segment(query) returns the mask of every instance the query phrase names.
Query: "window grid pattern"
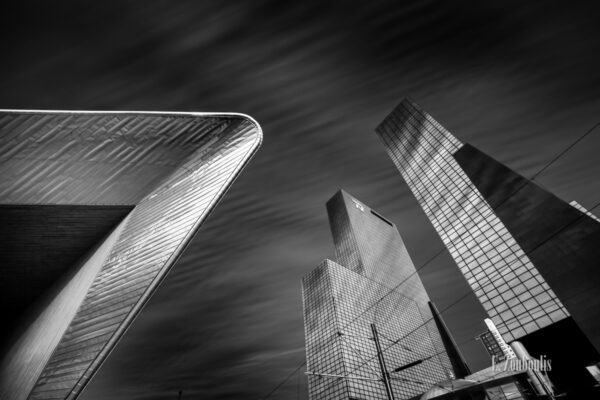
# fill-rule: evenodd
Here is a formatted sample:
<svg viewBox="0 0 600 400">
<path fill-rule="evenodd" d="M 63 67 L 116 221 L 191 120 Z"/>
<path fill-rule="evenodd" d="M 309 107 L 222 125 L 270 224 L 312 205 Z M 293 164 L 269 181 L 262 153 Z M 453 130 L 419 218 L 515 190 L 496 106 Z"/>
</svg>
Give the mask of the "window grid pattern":
<svg viewBox="0 0 600 400">
<path fill-rule="evenodd" d="M 392 159 L 483 306 L 504 337 L 510 341 L 551 324 L 568 316 L 567 311 L 520 247 L 452 156 L 463 145 L 429 115 L 405 99 L 376 130 Z"/>
<path fill-rule="evenodd" d="M 362 203 L 344 191 L 341 191 L 328 202 L 328 214 L 336 250 L 336 261 L 340 264 L 371 279 L 390 288 L 394 288 L 404 295 L 422 304 L 426 303 L 429 299 L 419 275 L 414 273 L 415 267 L 403 241 L 395 225 L 389 221 L 385 220 L 366 205 Z M 360 265 L 360 268 L 353 268 L 352 265 Z"/>
<path fill-rule="evenodd" d="M 377 379 L 381 377 L 375 344 L 372 338 L 371 323 L 377 327 L 387 366 L 390 370 L 420 359 L 427 359 L 421 364 L 392 375 L 392 388 L 396 398 L 407 399 L 425 392 L 435 384 L 451 377 L 451 365 L 432 320 L 430 311 L 396 291 L 389 293 L 391 289 L 326 259 L 320 266 L 303 279 L 303 289 L 307 360 L 308 371 L 319 373 L 329 373 L 358 378 Z M 387 399 L 383 382 L 377 381 L 337 378 L 323 378 L 309 375 L 309 399 Z M 393 341 L 401 338 L 400 342 L 394 345 Z"/>
<path fill-rule="evenodd" d="M 341 328 L 336 312 L 331 281 L 326 262 L 325 262 L 304 277 L 302 283 L 304 323 L 307 359 L 307 371 L 345 376 L 347 371 L 345 367 L 341 348 L 337 333 Z M 347 380 L 342 379 L 322 378 L 308 375 L 309 399 L 348 399 L 348 394 Z"/>
<path fill-rule="evenodd" d="M 528 397 L 522 393 L 528 391 L 526 387 L 523 387 L 518 381 L 514 380 L 513 381 L 499 385 L 485 388 L 487 396 L 486 400 L 524 400 Z M 506 372 L 501 370 L 499 371 L 492 366 L 478 371 L 465 377 L 466 380 L 480 382 L 496 378 L 496 379 L 506 375 Z"/>
<path fill-rule="evenodd" d="M 488 353 L 496 362 L 500 362 L 504 361 L 507 357 L 492 333 L 488 331 L 480 335 L 479 339 L 483 344 Z"/>
<path fill-rule="evenodd" d="M 356 210 L 356 212 L 364 212 L 364 206 L 359 202 L 353 200 L 349 206 L 346 202 L 347 198 L 340 190 L 327 204 L 327 208 L 329 220 L 335 247 L 335 258 L 338 263 L 357 273 L 364 274 L 365 270 L 360 254 L 361 254 L 355 233 L 351 228 L 349 214 Z"/>
<path fill-rule="evenodd" d="M 509 383 L 495 387 L 486 389 L 486 393 L 489 400 L 523 400 L 524 398 L 519 389 L 516 383 Z"/>
<path fill-rule="evenodd" d="M 589 211 L 575 200 L 574 200 L 569 203 L 572 207 L 573 207 L 579 211 L 580 211 L 596 221 L 600 222 L 600 219 L 595 215 Z"/>
</svg>

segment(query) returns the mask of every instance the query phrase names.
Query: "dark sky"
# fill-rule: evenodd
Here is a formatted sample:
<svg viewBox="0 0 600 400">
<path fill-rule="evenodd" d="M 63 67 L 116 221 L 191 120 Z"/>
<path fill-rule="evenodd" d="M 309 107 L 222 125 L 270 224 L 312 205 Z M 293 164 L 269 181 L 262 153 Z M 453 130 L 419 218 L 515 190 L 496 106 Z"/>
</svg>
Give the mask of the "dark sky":
<svg viewBox="0 0 600 400">
<path fill-rule="evenodd" d="M 372 131 L 403 97 L 411 96 L 459 138 L 470 143 L 524 175 L 529 177 L 600 119 L 600 35 L 597 2 L 559 1 L 475 1 L 303 2 L 144 1 L 21 2 L 3 6 L 0 23 L 3 38 L 0 89 L 0 108 L 123 110 L 230 111 L 247 113 L 258 120 L 264 131 L 264 145 L 215 212 L 205 224 L 175 268 L 85 391 L 82 399 L 176 399 L 180 389 L 184 399 L 261 399 L 305 359 L 300 278 L 333 252 L 324 203 L 341 187 L 396 223 L 417 267 L 443 246 Z M 538 178 L 538 182 L 567 201 L 575 199 L 589 208 L 600 200 L 600 132 L 594 132 Z M 482 346 L 471 338 L 484 330 L 482 310 L 471 296 L 443 314 L 474 369 L 488 364 Z M 446 252 L 421 272 L 432 299 L 444 308 L 469 290 Z M 306 378 L 299 372 L 270 397 L 276 399 L 305 398 Z"/>
</svg>

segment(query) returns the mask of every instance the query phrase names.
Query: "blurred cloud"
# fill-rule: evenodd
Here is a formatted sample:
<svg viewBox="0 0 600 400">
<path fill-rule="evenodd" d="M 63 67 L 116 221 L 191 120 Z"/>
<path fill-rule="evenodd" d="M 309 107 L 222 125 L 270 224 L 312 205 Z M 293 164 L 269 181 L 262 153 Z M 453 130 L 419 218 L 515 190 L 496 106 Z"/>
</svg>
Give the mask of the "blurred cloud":
<svg viewBox="0 0 600 400">
<path fill-rule="evenodd" d="M 148 1 L 38 3 L 26 1 L 8 4 L 0 17 L 0 27 L 4 38 L 0 105 L 5 108 L 230 111 L 249 113 L 262 124 L 265 144 L 186 251 L 181 260 L 83 394 L 83 399 L 173 399 L 181 389 L 185 398 L 262 398 L 305 359 L 300 278 L 333 252 L 324 203 L 342 187 L 396 223 L 417 266 L 443 246 L 372 131 L 403 96 L 411 96 L 459 138 L 469 142 L 528 177 L 596 122 L 600 101 L 600 69 L 597 7 L 589 2 L 546 1 L 486 3 L 471 1 L 286 2 Z M 576 199 L 587 207 L 598 200 L 600 168 L 597 159 L 600 135 L 592 135 L 539 179 L 544 185 L 567 200 Z M 487 361 L 482 347 L 470 338 L 483 330 L 481 307 L 471 297 L 447 312 L 447 321 L 474 367 L 483 367 Z M 446 253 L 422 271 L 425 284 L 441 309 L 468 289 Z M 306 379 L 299 372 L 271 398 L 306 397 Z"/>
</svg>

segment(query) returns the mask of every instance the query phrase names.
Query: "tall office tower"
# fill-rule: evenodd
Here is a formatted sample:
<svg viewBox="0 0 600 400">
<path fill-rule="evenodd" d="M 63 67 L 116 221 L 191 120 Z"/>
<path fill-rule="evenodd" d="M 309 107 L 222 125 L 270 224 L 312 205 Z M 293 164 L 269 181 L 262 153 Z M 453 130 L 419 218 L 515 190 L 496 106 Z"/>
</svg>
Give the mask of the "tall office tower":
<svg viewBox="0 0 600 400">
<path fill-rule="evenodd" d="M 330 226 L 335 246 L 335 261 L 340 264 L 385 286 L 398 289 L 398 291 L 408 297 L 425 304 L 429 299 L 419 275 L 415 272 L 415 268 L 399 233 L 394 224 L 378 213 L 354 198 L 341 189 L 327 203 L 327 208 Z"/>
<path fill-rule="evenodd" d="M 590 365 L 598 362 L 600 345 L 600 270 L 596 267 L 600 255 L 600 224 L 579 207 L 570 205 L 471 146 L 461 142 L 418 106 L 405 99 L 376 129 L 390 156 L 478 298 L 506 341 L 520 339 L 532 354 L 555 354 L 554 365 Z M 570 346 L 556 346 L 558 337 Z M 560 379 L 552 378 L 558 386 Z"/>
<path fill-rule="evenodd" d="M 496 363 L 504 361 L 508 358 L 515 358 L 516 356 L 512 349 L 504 340 L 491 319 L 487 318 L 484 320 L 488 330 L 479 336 L 479 339 L 483 344 L 488 353 Z"/>
<path fill-rule="evenodd" d="M 389 371 L 418 362 L 413 366 L 390 374 L 390 389 L 397 398 L 410 398 L 423 393 L 437 382 L 447 380 L 455 375 L 428 304 L 428 298 L 395 225 L 345 192 L 339 191 L 327 204 L 330 222 L 335 244 L 336 261 L 326 260 L 303 279 L 302 284 L 310 399 L 387 399 L 386 387 L 380 380 L 383 375 L 374 338 L 373 324 L 380 339 L 385 367 Z M 455 374 L 464 374 L 465 367 L 462 358 L 453 363 L 463 367 Z"/>
<path fill-rule="evenodd" d="M 174 266 L 192 237 L 258 148 L 262 138 L 260 126 L 248 116 L 234 114 L 182 113 L 14 111 L 0 111 L 0 291 L 3 320 L 3 343 L 0 373 L 0 398 L 8 400 L 77 398 L 168 272 Z"/>
</svg>

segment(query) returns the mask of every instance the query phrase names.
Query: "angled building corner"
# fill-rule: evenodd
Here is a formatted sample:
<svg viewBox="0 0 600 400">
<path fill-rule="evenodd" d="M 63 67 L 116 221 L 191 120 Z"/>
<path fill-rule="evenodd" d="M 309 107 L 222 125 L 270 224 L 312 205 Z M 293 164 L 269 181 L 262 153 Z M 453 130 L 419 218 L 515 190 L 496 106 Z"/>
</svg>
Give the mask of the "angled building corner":
<svg viewBox="0 0 600 400">
<path fill-rule="evenodd" d="M 435 383 L 447 380 L 456 375 L 427 303 L 429 299 L 395 224 L 348 193 L 340 189 L 327 203 L 327 211 L 335 249 L 335 260 L 327 259 L 303 278 L 302 287 L 309 396 L 310 400 L 325 399 L 353 399 L 388 398 L 385 393 L 393 393 L 400 398 L 419 396 L 429 388 L 425 382 Z M 387 369 L 378 362 L 378 349 L 376 345 L 374 327 L 384 344 L 381 357 L 390 369 L 385 374 L 390 377 L 389 386 L 384 384 L 382 369 Z"/>
<path fill-rule="evenodd" d="M 0 232 L 2 308 L 13 329 L 3 336 L 0 397 L 4 399 L 74 399 L 78 396 L 180 256 L 195 233 L 258 149 L 262 140 L 262 131 L 257 122 L 242 114 L 218 113 L 40 111 L 0 110 L 0 213 L 4 222 Z"/>
<path fill-rule="evenodd" d="M 554 383 L 565 391 L 580 387 L 593 387 L 597 383 L 586 369 L 600 363 L 600 298 L 597 294 L 600 283 L 600 270 L 596 267 L 600 254 L 600 225 L 596 217 L 577 203 L 568 203 L 467 143 L 462 143 L 430 115 L 412 101 L 405 99 L 376 127 L 376 132 L 397 168 L 486 312 L 508 342 L 519 340 L 536 357 L 544 355 L 554 360 L 555 369 L 550 373 Z M 567 347 L 556 345 L 556 337 L 571 345 Z"/>
</svg>

